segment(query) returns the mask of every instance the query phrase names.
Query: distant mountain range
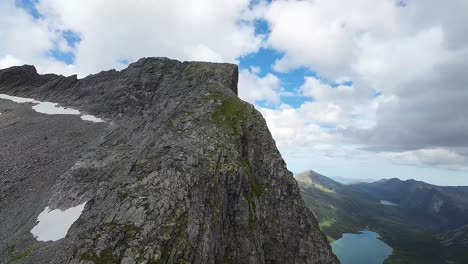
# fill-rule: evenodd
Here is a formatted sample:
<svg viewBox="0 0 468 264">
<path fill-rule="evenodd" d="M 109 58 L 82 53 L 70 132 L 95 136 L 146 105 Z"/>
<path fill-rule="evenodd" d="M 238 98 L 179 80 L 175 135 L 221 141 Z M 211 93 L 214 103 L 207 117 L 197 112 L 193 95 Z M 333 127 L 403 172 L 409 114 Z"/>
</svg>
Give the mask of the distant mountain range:
<svg viewBox="0 0 468 264">
<path fill-rule="evenodd" d="M 379 233 L 384 241 L 394 249 L 392 256 L 387 259 L 384 263 L 422 263 L 426 264 L 437 263 L 468 263 L 468 187 L 441 187 L 413 180 L 386 179 L 368 183 L 362 182 L 351 184 L 343 184 L 313 171 L 309 171 L 296 175 L 303 199 L 316 215 L 322 230 L 326 233 L 330 242 L 340 238 L 343 233 L 351 233 L 366 229 L 370 229 Z"/>
<path fill-rule="evenodd" d="M 340 183 L 347 184 L 352 184 L 365 182 L 366 183 L 372 182 L 376 181 L 372 179 L 354 178 L 349 178 L 338 176 L 330 176 L 331 179 Z"/>
</svg>

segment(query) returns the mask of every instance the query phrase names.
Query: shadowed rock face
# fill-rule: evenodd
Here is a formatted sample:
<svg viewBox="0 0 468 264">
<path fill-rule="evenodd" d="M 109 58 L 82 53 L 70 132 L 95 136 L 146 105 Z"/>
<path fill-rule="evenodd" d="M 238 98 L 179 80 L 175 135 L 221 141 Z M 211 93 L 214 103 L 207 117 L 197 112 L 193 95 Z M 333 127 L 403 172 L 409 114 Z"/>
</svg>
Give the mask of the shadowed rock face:
<svg viewBox="0 0 468 264">
<path fill-rule="evenodd" d="M 0 99 L 0 185 L 0 262 L 33 263 L 338 263 L 312 214 L 304 205 L 296 183 L 280 155 L 263 118 L 254 108 L 237 97 L 237 69 L 236 65 L 176 61 L 163 58 L 145 58 L 120 71 L 111 70 L 81 79 L 52 75 L 38 75 L 32 66 L 14 67 L 0 71 L 0 93 L 58 103 L 107 120 L 98 124 L 82 121 L 76 116 L 49 116 L 36 113 L 26 104 L 17 104 Z M 71 226 L 66 237 L 54 242 L 37 242 L 29 231 L 36 225 L 37 216 L 47 207 L 63 210 L 86 202 L 86 206 L 79 219 Z"/>
</svg>

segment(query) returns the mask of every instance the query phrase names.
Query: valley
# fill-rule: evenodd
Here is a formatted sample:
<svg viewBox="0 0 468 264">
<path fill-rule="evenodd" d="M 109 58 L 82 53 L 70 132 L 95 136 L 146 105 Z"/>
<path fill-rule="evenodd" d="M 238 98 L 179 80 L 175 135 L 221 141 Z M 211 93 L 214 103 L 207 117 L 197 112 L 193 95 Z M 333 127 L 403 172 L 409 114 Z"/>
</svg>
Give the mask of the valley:
<svg viewBox="0 0 468 264">
<path fill-rule="evenodd" d="M 308 206 L 312 209 L 318 220 L 321 228 L 326 234 L 330 243 L 337 240 L 345 233 L 355 233 L 367 229 L 376 232 L 381 236 L 381 240 L 393 248 L 393 254 L 383 262 L 387 264 L 400 263 L 468 263 L 467 229 L 468 217 L 468 187 L 441 187 L 414 180 L 402 181 L 397 178 L 368 183 L 343 184 L 312 171 L 308 171 L 295 176 L 299 184 L 303 198 Z"/>
</svg>

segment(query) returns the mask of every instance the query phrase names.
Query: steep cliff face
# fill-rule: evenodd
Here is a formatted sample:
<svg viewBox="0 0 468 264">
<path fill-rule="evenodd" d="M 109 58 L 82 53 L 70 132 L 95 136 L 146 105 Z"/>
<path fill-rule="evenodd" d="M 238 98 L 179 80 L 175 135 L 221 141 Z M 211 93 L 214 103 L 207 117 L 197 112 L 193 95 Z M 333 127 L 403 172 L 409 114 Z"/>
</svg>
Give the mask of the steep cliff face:
<svg viewBox="0 0 468 264">
<path fill-rule="evenodd" d="M 0 136 L 1 140 L 0 181 L 0 262 L 33 263 L 338 263 L 311 212 L 304 205 L 296 183 L 280 155 L 263 118 L 254 108 L 236 97 L 238 68 L 234 65 L 176 61 L 162 58 L 146 58 L 132 64 L 125 70 L 104 72 L 81 79 L 52 75 L 38 75 L 32 66 L 14 67 L 0 71 L 0 93 L 58 103 L 104 119 L 103 123 L 84 122 L 76 116 L 48 116 L 34 112 L 29 105 L 20 105 L 0 99 Z M 56 241 L 40 242 L 30 233 L 44 208 L 65 210 L 86 203 L 78 220 L 70 227 L 65 238 Z"/>
</svg>

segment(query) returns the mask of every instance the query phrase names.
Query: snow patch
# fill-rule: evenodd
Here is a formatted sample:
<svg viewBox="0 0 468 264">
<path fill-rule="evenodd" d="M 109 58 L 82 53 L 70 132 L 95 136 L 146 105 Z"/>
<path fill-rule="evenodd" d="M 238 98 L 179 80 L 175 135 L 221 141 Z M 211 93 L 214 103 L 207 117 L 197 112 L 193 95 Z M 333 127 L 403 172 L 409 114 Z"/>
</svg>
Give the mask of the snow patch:
<svg viewBox="0 0 468 264">
<path fill-rule="evenodd" d="M 441 208 L 444 204 L 444 201 L 443 200 L 439 200 L 439 201 L 434 202 L 433 207 L 433 209 L 435 213 L 439 213 Z"/>
<path fill-rule="evenodd" d="M 16 103 L 30 103 L 35 104 L 32 109 L 39 113 L 51 115 L 81 115 L 80 111 L 75 109 L 63 107 L 59 106 L 58 103 L 48 102 L 43 102 L 30 98 L 26 98 L 8 95 L 4 94 L 0 94 L 0 99 L 10 100 Z M 102 119 L 91 115 L 82 115 L 80 118 L 85 121 L 90 121 L 96 123 L 106 122 Z"/>
<path fill-rule="evenodd" d="M 380 200 L 380 204 L 386 205 L 389 206 L 398 206 L 398 205 L 389 201 L 384 200 Z"/>
<path fill-rule="evenodd" d="M 15 96 L 11 96 L 4 94 L 0 94 L 0 99 L 3 99 L 12 101 L 16 103 L 38 103 L 40 102 L 35 100 L 35 99 L 19 97 Z"/>
<path fill-rule="evenodd" d="M 37 112 L 50 115 L 80 115 L 80 111 L 71 108 L 67 108 L 59 106 L 58 105 L 57 103 L 45 102 L 41 102 L 31 108 Z"/>
<path fill-rule="evenodd" d="M 36 240 L 41 241 L 56 241 L 65 237 L 69 229 L 74 222 L 78 219 L 82 212 L 87 202 L 85 202 L 75 207 L 72 207 L 63 211 L 59 209 L 51 210 L 47 206 L 39 215 L 37 219 L 38 223 L 31 231 Z"/>
<path fill-rule="evenodd" d="M 96 123 L 106 122 L 102 119 L 91 115 L 82 115 L 80 118 L 85 121 L 90 121 Z"/>
</svg>

